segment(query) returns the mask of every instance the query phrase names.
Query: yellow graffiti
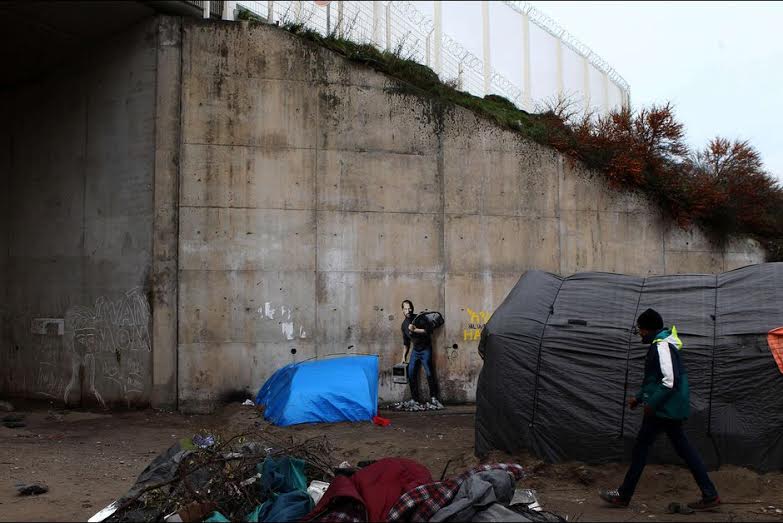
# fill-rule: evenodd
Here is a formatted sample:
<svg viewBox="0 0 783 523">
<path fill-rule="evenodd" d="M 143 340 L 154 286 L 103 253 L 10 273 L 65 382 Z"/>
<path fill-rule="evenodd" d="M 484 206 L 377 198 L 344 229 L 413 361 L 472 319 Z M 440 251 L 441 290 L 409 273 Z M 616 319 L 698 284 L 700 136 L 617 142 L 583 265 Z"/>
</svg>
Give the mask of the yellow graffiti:
<svg viewBox="0 0 783 523">
<path fill-rule="evenodd" d="M 481 329 L 463 329 L 463 341 L 476 341 L 480 340 L 481 333 Z"/>
<path fill-rule="evenodd" d="M 470 318 L 470 323 L 477 324 L 485 324 L 488 320 L 490 316 L 489 312 L 483 311 L 476 312 L 469 308 L 466 308 L 467 311 Z"/>
<path fill-rule="evenodd" d="M 484 326 L 491 316 L 489 312 L 485 311 L 475 311 L 470 308 L 466 308 L 466 311 L 469 317 L 468 329 L 463 329 L 463 341 L 476 341 L 480 340 L 481 332 Z"/>
</svg>

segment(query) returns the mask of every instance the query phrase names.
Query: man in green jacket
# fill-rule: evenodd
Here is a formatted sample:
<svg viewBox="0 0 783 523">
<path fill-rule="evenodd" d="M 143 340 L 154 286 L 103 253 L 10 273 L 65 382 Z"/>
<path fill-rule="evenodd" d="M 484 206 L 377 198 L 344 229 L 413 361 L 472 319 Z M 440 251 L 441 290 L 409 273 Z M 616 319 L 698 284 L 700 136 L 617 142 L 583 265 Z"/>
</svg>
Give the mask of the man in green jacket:
<svg viewBox="0 0 783 523">
<path fill-rule="evenodd" d="M 631 465 L 621 486 L 615 490 L 602 490 L 599 497 L 614 506 L 628 506 L 646 464 L 649 450 L 659 433 L 665 432 L 672 443 L 678 455 L 685 461 L 702 493 L 702 500 L 687 505 L 694 510 L 703 510 L 715 508 L 720 504 L 718 493 L 708 474 L 701 458 L 689 442 L 683 429 L 683 422 L 688 416 L 690 411 L 688 377 L 680 353 L 682 346 L 675 327 L 665 330 L 662 317 L 654 309 L 646 309 L 637 320 L 638 332 L 643 342 L 650 344 L 646 357 L 643 383 L 640 391 L 629 400 L 629 407 L 633 409 L 642 404 L 644 408 L 644 419 L 633 450 Z"/>
</svg>

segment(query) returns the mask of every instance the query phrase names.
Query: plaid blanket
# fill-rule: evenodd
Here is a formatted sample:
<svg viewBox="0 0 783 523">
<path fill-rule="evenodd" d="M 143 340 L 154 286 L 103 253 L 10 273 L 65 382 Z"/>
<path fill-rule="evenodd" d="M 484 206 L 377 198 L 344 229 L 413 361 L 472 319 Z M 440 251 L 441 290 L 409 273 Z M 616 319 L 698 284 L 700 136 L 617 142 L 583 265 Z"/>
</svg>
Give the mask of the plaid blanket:
<svg viewBox="0 0 783 523">
<path fill-rule="evenodd" d="M 499 469 L 505 470 L 513 475 L 516 480 L 522 479 L 525 475 L 522 466 L 517 464 L 502 464 L 495 464 L 481 465 L 468 470 L 459 475 L 440 482 L 436 482 L 420 486 L 404 494 L 392 507 L 387 516 L 387 521 L 402 521 L 427 522 L 438 511 L 448 505 L 456 495 L 462 483 L 471 476 L 480 472 Z"/>
</svg>

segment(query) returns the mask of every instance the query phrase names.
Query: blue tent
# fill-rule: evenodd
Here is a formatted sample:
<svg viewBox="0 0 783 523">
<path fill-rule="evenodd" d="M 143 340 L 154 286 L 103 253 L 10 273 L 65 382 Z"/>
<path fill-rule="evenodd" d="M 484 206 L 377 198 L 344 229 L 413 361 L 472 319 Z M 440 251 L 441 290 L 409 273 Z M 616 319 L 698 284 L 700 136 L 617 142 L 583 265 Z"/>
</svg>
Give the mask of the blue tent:
<svg viewBox="0 0 783 523">
<path fill-rule="evenodd" d="M 256 405 L 265 405 L 264 418 L 276 425 L 285 426 L 303 423 L 358 421 L 370 421 L 377 413 L 378 373 L 378 356 L 355 355 L 351 356 L 290 364 L 276 371 L 260 389 L 256 398 Z"/>
</svg>

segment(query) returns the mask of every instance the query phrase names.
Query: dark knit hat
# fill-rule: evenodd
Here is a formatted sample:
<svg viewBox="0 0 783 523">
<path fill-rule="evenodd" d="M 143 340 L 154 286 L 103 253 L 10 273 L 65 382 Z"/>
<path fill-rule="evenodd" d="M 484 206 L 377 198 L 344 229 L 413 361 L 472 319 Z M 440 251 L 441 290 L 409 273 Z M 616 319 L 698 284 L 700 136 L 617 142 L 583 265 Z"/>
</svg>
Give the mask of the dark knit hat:
<svg viewBox="0 0 783 523">
<path fill-rule="evenodd" d="M 660 314 L 656 311 L 650 308 L 648 308 L 638 317 L 637 322 L 639 328 L 655 331 L 656 332 L 664 328 L 663 320 Z"/>
</svg>

